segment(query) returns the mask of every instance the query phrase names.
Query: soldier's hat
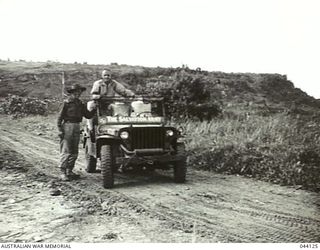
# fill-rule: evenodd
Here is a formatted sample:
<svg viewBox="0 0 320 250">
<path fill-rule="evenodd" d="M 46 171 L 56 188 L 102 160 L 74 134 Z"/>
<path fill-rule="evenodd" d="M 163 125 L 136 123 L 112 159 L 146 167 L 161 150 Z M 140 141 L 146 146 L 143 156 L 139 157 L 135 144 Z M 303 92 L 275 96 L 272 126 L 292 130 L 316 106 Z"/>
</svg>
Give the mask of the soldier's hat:
<svg viewBox="0 0 320 250">
<path fill-rule="evenodd" d="M 66 87 L 66 91 L 69 93 L 72 93 L 76 91 L 81 90 L 82 92 L 86 90 L 86 88 L 78 84 L 75 84 L 71 85 L 71 87 L 67 88 Z"/>
</svg>

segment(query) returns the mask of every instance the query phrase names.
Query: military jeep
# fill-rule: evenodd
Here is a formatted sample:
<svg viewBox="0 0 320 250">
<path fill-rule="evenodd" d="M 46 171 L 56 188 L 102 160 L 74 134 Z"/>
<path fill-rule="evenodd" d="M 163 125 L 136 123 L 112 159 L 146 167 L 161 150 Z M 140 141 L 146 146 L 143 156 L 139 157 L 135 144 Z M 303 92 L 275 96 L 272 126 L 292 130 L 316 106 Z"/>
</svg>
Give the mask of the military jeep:
<svg viewBox="0 0 320 250">
<path fill-rule="evenodd" d="M 183 183 L 186 179 L 186 161 L 185 146 L 182 140 L 181 131 L 171 126 L 166 126 L 165 112 L 163 98 L 155 97 L 125 98 L 119 97 L 103 97 L 97 101 L 97 112 L 94 121 L 94 132 L 90 133 L 86 127 L 84 135 L 84 143 L 86 163 L 86 171 L 90 173 L 97 172 L 97 162 L 100 162 L 103 188 L 112 188 L 114 184 L 114 173 L 137 169 L 153 170 L 158 169 L 173 169 L 174 177 L 174 181 L 178 183 Z"/>
</svg>

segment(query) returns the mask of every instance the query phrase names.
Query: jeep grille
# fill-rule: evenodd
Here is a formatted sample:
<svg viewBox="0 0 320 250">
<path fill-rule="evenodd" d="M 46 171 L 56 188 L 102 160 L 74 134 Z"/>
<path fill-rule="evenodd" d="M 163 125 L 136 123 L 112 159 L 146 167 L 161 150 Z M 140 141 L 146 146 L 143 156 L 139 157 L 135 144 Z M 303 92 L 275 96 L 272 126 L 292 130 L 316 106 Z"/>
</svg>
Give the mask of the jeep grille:
<svg viewBox="0 0 320 250">
<path fill-rule="evenodd" d="M 160 127 L 142 127 L 140 128 L 131 128 L 130 133 L 132 150 L 137 149 L 158 148 L 164 148 L 165 140 L 165 132 L 164 128 Z"/>
</svg>

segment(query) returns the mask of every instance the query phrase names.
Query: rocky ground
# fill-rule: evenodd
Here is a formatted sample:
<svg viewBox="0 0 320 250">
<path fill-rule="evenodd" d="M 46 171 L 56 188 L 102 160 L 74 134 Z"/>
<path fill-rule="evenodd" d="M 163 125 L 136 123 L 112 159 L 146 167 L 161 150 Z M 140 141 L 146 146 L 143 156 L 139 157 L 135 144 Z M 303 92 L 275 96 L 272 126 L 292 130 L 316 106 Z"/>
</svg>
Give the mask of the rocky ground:
<svg viewBox="0 0 320 250">
<path fill-rule="evenodd" d="M 171 172 L 137 173 L 117 174 L 113 190 L 102 189 L 100 173 L 89 174 L 84 171 L 84 160 L 82 148 L 75 171 L 81 174 L 81 178 L 70 182 L 59 181 L 59 172 L 57 167 L 59 159 L 59 148 L 52 117 L 47 118 L 13 119 L 3 115 L 0 120 L 1 133 L 0 138 L 0 177 L 1 181 L 0 192 L 1 225 L 7 225 L 0 228 L 0 242 L 178 242 L 320 242 L 320 201 L 319 194 L 302 190 L 296 187 L 284 187 L 242 177 L 217 174 L 189 169 L 186 184 L 174 184 Z"/>
</svg>

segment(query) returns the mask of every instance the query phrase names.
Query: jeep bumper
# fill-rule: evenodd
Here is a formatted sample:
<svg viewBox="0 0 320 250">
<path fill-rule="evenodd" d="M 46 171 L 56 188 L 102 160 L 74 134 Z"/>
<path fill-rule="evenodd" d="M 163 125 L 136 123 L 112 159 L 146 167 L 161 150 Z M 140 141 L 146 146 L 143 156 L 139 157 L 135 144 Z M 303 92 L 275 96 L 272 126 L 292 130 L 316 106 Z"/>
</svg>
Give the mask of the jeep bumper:
<svg viewBox="0 0 320 250">
<path fill-rule="evenodd" d="M 180 161 L 186 160 L 186 156 L 184 155 L 178 155 L 164 154 L 162 155 L 152 155 L 142 156 L 136 155 L 128 157 L 118 157 L 116 158 L 116 162 L 117 164 L 126 166 L 131 165 L 152 165 L 167 164 L 174 163 Z"/>
</svg>

